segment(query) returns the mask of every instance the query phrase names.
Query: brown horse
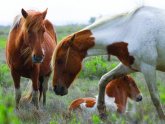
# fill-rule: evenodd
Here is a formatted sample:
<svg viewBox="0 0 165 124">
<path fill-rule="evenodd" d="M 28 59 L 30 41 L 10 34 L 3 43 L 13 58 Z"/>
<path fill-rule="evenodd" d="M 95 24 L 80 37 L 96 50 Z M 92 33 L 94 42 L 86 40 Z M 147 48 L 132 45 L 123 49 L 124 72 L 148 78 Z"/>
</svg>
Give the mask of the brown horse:
<svg viewBox="0 0 165 124">
<path fill-rule="evenodd" d="M 126 109 L 127 99 L 129 98 L 137 102 L 141 101 L 142 100 L 142 96 L 134 80 L 129 76 L 124 76 L 113 80 L 107 84 L 106 88 L 105 103 L 106 106 L 108 110 L 112 111 L 116 111 L 120 113 L 124 113 Z M 75 110 L 78 109 L 82 110 L 84 109 L 88 111 L 96 112 L 97 110 L 97 100 L 94 98 L 80 98 L 75 100 L 74 100 L 69 107 L 69 111 Z"/>
<path fill-rule="evenodd" d="M 43 104 L 47 103 L 46 102 L 46 94 L 48 82 L 49 77 L 51 73 L 50 61 L 55 47 L 57 42 L 56 35 L 54 31 L 52 23 L 49 20 L 45 19 L 45 17 L 47 13 L 47 8 L 44 12 L 32 11 L 34 10 L 26 11 L 23 8 L 21 12 L 23 14 L 21 15 L 16 16 L 12 27 L 10 31 L 6 47 L 6 54 L 7 64 L 9 65 L 11 72 L 12 77 L 14 81 L 15 91 L 16 108 L 20 107 L 19 106 L 19 102 L 21 97 L 20 84 L 20 78 L 23 77 L 30 78 L 32 81 L 32 89 L 33 87 L 32 96 L 32 101 L 37 108 L 39 107 L 38 104 L 38 90 L 40 91 L 40 95 L 41 97 L 43 91 Z"/>
</svg>

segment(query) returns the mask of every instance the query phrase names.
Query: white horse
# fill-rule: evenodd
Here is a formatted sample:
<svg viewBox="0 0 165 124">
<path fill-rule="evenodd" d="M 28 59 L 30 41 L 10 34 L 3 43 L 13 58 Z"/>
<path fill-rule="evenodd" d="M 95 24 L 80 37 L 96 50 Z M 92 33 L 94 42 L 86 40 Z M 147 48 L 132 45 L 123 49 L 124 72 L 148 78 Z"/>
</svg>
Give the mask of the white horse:
<svg viewBox="0 0 165 124">
<path fill-rule="evenodd" d="M 59 95 L 64 95 L 68 93 L 68 88 L 75 78 L 78 73 L 81 69 L 81 63 L 83 59 L 87 56 L 102 55 L 108 54 L 112 55 L 117 56 L 121 63 L 115 68 L 101 77 L 99 84 L 98 109 L 101 115 L 105 113 L 105 105 L 104 98 L 105 88 L 108 82 L 117 77 L 127 74 L 135 72 L 142 72 L 145 78 L 152 100 L 161 119 L 165 119 L 165 116 L 160 103 L 158 92 L 156 84 L 156 70 L 165 71 L 165 10 L 160 9 L 151 7 L 144 6 L 137 9 L 131 13 L 120 15 L 116 17 L 110 18 L 109 17 L 101 19 L 93 24 L 80 31 L 73 34 L 63 39 L 61 43 L 57 47 L 56 51 L 54 53 L 53 57 L 54 73 L 53 84 L 55 93 Z"/>
</svg>

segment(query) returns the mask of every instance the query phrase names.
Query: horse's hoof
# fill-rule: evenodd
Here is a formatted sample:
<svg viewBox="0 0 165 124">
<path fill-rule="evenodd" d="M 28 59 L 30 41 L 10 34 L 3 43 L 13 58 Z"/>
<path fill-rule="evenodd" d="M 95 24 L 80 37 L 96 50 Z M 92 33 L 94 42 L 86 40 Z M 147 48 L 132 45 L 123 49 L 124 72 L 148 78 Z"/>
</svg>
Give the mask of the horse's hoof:
<svg viewBox="0 0 165 124">
<path fill-rule="evenodd" d="M 107 118 L 106 110 L 106 106 L 103 104 L 104 105 L 99 105 L 97 106 L 100 118 L 103 120 L 106 120 Z"/>
<path fill-rule="evenodd" d="M 101 120 L 107 120 L 107 114 L 105 113 L 100 113 L 99 115 Z"/>
</svg>

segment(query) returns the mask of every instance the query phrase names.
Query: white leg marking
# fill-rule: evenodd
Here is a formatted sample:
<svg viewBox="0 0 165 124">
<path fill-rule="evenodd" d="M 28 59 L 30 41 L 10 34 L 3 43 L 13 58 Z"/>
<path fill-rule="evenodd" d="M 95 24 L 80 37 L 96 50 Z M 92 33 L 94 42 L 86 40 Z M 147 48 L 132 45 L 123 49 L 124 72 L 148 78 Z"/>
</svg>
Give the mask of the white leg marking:
<svg viewBox="0 0 165 124">
<path fill-rule="evenodd" d="M 46 76 L 45 78 L 44 76 L 44 80 L 42 84 L 43 90 L 43 105 L 47 104 L 46 103 L 46 93 L 48 89 L 48 83 L 50 76 Z"/>
<path fill-rule="evenodd" d="M 16 106 L 17 110 L 19 107 L 19 103 L 21 96 L 21 92 L 20 88 L 16 89 L 15 87 L 15 96 Z"/>
<path fill-rule="evenodd" d="M 32 95 L 32 101 L 34 105 L 34 107 L 35 105 L 38 110 L 39 106 L 39 91 L 37 91 L 33 90 Z"/>
</svg>

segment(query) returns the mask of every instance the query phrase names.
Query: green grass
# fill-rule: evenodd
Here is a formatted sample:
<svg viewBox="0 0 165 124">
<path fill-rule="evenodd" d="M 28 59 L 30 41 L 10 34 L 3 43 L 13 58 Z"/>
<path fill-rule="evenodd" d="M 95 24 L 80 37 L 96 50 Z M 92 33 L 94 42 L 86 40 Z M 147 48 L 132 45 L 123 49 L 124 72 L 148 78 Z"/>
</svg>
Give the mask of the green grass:
<svg viewBox="0 0 165 124">
<path fill-rule="evenodd" d="M 4 49 L 6 45 L 6 37 L 0 37 L 0 49 Z"/>
<path fill-rule="evenodd" d="M 0 88 L 0 123 L 3 124 L 19 124 L 20 122 L 20 121 L 14 112 L 14 107 L 15 109 L 14 105 L 15 106 L 14 102 L 10 102 L 13 101 L 14 101 L 13 95 L 12 94 L 13 90 L 1 87 Z"/>
<path fill-rule="evenodd" d="M 139 88 L 143 95 L 143 101 L 139 103 L 133 102 L 129 102 L 128 107 L 129 112 L 125 115 L 121 115 L 114 113 L 108 112 L 108 119 L 105 121 L 101 121 L 97 113 L 92 115 L 87 116 L 87 115 L 80 113 L 75 113 L 69 114 L 67 110 L 70 103 L 75 99 L 81 97 L 95 97 L 98 93 L 98 83 L 101 76 L 115 67 L 119 62 L 113 57 L 111 62 L 108 62 L 106 57 L 95 57 L 87 58 L 83 63 L 83 68 L 78 77 L 73 84 L 69 89 L 68 95 L 64 96 L 57 96 L 53 91 L 51 85 L 51 79 L 49 85 L 49 90 L 47 94 L 47 104 L 44 109 L 41 103 L 39 112 L 33 108 L 31 104 L 23 104 L 18 112 L 14 112 L 15 101 L 14 98 L 14 90 L 13 81 L 11 77 L 9 69 L 5 63 L 5 58 L 4 50 L 6 42 L 6 36 L 8 29 L 6 29 L 4 34 L 2 30 L 3 37 L 0 36 L 0 56 L 1 54 L 0 63 L 0 123 L 14 124 L 21 123 L 30 124 L 28 123 L 34 124 L 38 123 L 63 124 L 102 124 L 106 123 L 119 124 L 132 124 L 136 123 L 143 124 L 159 124 L 160 122 L 155 108 L 152 103 L 143 75 L 140 73 L 130 74 L 135 80 Z M 71 26 L 57 26 L 56 28 L 58 36 L 58 41 L 59 41 L 66 36 L 84 27 L 82 26 L 69 25 Z M 157 72 L 157 84 L 159 91 L 161 102 L 165 110 L 165 82 L 164 84 L 165 78 L 165 73 L 161 73 Z M 26 90 L 28 79 L 24 80 L 21 80 L 21 88 L 23 93 L 25 94 L 25 88 Z"/>
</svg>

